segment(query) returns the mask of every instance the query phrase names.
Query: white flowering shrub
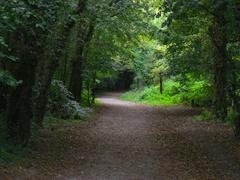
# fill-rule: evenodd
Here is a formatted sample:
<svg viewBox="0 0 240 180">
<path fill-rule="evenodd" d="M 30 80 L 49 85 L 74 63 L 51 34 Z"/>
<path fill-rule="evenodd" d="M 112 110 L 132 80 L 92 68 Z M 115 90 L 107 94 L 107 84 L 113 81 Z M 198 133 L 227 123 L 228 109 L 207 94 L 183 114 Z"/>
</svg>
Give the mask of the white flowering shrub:
<svg viewBox="0 0 240 180">
<path fill-rule="evenodd" d="M 79 119 L 87 115 L 87 114 L 89 110 L 85 108 L 80 107 L 79 103 L 75 101 L 72 94 L 64 85 L 62 81 L 60 81 L 54 80 L 51 85 L 51 87 L 49 93 L 49 99 L 48 108 L 50 112 L 51 113 L 56 116 L 65 119 Z"/>
</svg>

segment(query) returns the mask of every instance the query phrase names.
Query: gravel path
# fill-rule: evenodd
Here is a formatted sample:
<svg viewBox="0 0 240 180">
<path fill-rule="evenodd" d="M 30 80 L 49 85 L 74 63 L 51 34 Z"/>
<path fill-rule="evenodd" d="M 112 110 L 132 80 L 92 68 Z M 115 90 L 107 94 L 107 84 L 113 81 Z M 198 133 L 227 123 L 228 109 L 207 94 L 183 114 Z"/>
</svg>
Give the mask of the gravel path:
<svg viewBox="0 0 240 180">
<path fill-rule="evenodd" d="M 119 94 L 109 94 L 98 99 L 103 103 L 93 120 L 82 124 L 78 127 L 70 127 L 52 132 L 46 132 L 46 136 L 48 140 L 34 146 L 36 153 L 32 155 L 35 162 L 30 168 L 25 168 L 14 175 L 4 176 L 0 174 L 0 179 L 3 177 L 23 179 L 54 179 L 113 180 L 154 180 L 197 179 L 201 180 L 208 179 L 240 179 L 240 142 L 234 138 L 230 129 L 223 125 L 206 122 L 196 122 L 192 121 L 192 117 L 198 113 L 192 109 L 178 106 L 172 107 L 153 107 L 138 105 L 128 102 L 122 101 L 118 99 Z M 39 154 L 38 158 L 35 154 Z"/>
</svg>

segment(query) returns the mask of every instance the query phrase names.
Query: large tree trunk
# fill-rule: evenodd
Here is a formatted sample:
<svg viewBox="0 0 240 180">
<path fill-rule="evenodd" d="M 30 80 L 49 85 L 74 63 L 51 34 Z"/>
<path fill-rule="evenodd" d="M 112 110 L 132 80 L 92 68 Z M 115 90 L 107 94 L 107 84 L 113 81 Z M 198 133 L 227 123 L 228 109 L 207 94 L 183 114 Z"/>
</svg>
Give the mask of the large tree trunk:
<svg viewBox="0 0 240 180">
<path fill-rule="evenodd" d="M 223 121 L 226 119 L 227 115 L 227 78 L 226 80 L 227 72 L 227 63 L 228 59 L 227 50 L 227 42 L 225 28 L 226 23 L 225 18 L 226 4 L 221 4 L 216 11 L 217 17 L 215 17 L 212 27 L 210 29 L 210 34 L 213 44 L 214 49 L 213 52 L 214 57 L 213 58 L 213 64 L 214 86 L 214 90 L 213 107 L 213 111 L 217 119 L 219 119 Z"/>
<path fill-rule="evenodd" d="M 16 88 L 11 90 L 9 94 L 7 110 L 7 117 L 8 123 L 7 121 L 8 131 L 8 137 L 11 142 L 14 143 L 26 145 L 31 134 L 31 130 L 32 108 L 32 90 L 34 83 L 35 66 L 28 64 L 19 64 L 17 67 L 17 71 L 12 73 L 21 80 L 24 81 Z"/>
<path fill-rule="evenodd" d="M 58 66 L 60 57 L 61 57 L 64 49 L 66 45 L 68 35 L 69 35 L 70 30 L 66 31 L 68 32 L 58 31 L 60 32 L 54 32 L 54 34 L 50 35 L 50 39 L 43 57 L 41 63 L 39 63 L 37 70 L 35 89 L 34 106 L 34 121 L 39 127 L 43 127 L 43 121 L 48 101 L 48 91 L 50 87 L 53 76 L 55 71 Z M 60 39 L 58 38 L 61 37 Z"/>
<path fill-rule="evenodd" d="M 91 23 L 90 21 L 89 27 L 85 27 L 88 26 L 84 22 L 80 24 L 78 32 L 77 40 L 76 57 L 73 61 L 72 64 L 72 70 L 70 84 L 70 90 L 73 94 L 76 100 L 79 102 L 81 101 L 81 97 L 83 86 L 83 80 L 84 60 L 84 52 L 86 45 L 90 42 L 94 32 L 95 24 L 93 20 Z M 87 33 L 84 32 L 88 31 L 87 32 Z"/>
<path fill-rule="evenodd" d="M 67 41 L 72 29 L 75 25 L 75 22 L 69 22 L 63 27 L 58 27 L 59 31 L 58 32 L 54 32 L 49 36 L 50 40 L 48 45 L 47 46 L 45 54 L 43 57 L 43 61 L 39 64 L 37 71 L 37 78 L 35 86 L 35 92 L 36 94 L 34 100 L 35 100 L 34 111 L 34 120 L 36 124 L 40 127 L 43 127 L 43 121 L 48 101 L 48 93 L 54 73 L 58 66 L 60 57 L 63 55 L 64 49 L 65 48 L 66 48 Z M 79 0 L 79 2 L 77 10 L 77 14 L 80 15 L 84 11 L 86 4 L 86 0 Z"/>
<path fill-rule="evenodd" d="M 18 61 L 13 63 L 9 62 L 6 66 L 6 69 L 18 80 L 23 82 L 15 88 L 10 89 L 8 93 L 7 106 L 7 113 L 6 115 L 7 119 L 8 141 L 15 144 L 20 144 L 25 145 L 27 144 L 31 134 L 31 130 L 32 110 L 33 105 L 32 101 L 33 89 L 35 78 L 35 72 L 38 60 L 37 54 L 41 52 L 41 48 L 36 44 L 37 38 L 28 34 L 24 29 L 17 29 L 13 35 L 10 41 L 14 55 L 19 58 Z"/>
<path fill-rule="evenodd" d="M 31 134 L 32 105 L 32 98 L 35 73 L 37 62 L 36 52 L 38 52 L 39 48 L 36 44 L 36 40 L 32 37 L 27 35 L 24 30 L 18 29 L 14 35 L 10 43 L 14 45 L 13 51 L 19 59 L 19 61 L 15 63 L 11 63 L 7 64 L 6 69 L 18 80 L 23 82 L 15 88 L 11 88 L 8 93 L 7 106 L 7 117 L 8 137 L 9 141 L 13 143 L 21 144 L 26 145 L 28 141 Z"/>
<path fill-rule="evenodd" d="M 215 49 L 215 55 L 213 64 L 214 80 L 214 113 L 216 117 L 216 118 L 220 119 L 224 121 L 227 116 L 227 87 L 226 74 L 227 66 L 226 68 L 227 63 L 225 57 L 218 51 L 220 50 Z M 224 53 L 225 49 L 224 47 L 220 47 L 218 48 L 222 49 L 222 53 Z"/>
</svg>

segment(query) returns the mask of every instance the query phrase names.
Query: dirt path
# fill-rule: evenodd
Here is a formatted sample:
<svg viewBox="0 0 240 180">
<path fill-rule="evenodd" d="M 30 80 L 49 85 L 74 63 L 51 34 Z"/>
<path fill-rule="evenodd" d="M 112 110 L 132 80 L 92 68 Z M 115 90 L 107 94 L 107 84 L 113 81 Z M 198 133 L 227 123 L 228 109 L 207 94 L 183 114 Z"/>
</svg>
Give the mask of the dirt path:
<svg viewBox="0 0 240 180">
<path fill-rule="evenodd" d="M 240 142 L 234 138 L 230 129 L 224 126 L 206 122 L 193 122 L 191 117 L 197 113 L 192 109 L 184 107 L 150 107 L 122 101 L 117 98 L 117 94 L 110 94 L 99 99 L 104 103 L 93 120 L 82 124 L 80 126 L 54 130 L 54 132 L 47 132 L 42 135 L 43 142 L 38 142 L 33 145 L 32 163 L 30 167 L 21 168 L 17 170 L 6 170 L 5 174 L 0 172 L 0 179 L 13 179 L 19 177 L 16 179 L 70 179 L 103 180 L 107 179 L 126 180 L 131 179 L 135 180 L 180 179 L 197 179 L 201 180 L 208 179 L 240 179 Z"/>
</svg>

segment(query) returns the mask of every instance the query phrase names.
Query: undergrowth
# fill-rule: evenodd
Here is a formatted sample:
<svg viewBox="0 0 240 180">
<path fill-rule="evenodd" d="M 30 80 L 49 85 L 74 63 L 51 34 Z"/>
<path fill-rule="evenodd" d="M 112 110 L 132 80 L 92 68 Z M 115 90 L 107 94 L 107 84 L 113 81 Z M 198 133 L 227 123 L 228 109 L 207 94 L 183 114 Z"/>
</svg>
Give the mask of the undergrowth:
<svg viewBox="0 0 240 180">
<path fill-rule="evenodd" d="M 6 128 L 6 122 L 4 114 L 0 114 L 0 166 L 5 167 L 3 166 L 20 165 L 27 165 L 30 163 L 28 159 L 28 155 L 31 151 L 31 144 L 30 142 L 30 146 L 24 147 L 20 145 L 15 145 L 11 144 L 6 140 L 7 135 Z M 84 121 L 88 120 L 89 115 L 84 116 L 80 119 L 62 119 L 53 115 L 48 113 L 45 118 L 44 121 L 44 129 L 50 131 L 54 129 L 63 128 L 70 126 L 76 126 L 80 124 Z M 39 136 L 40 138 L 41 132 L 41 131 L 38 127 L 38 126 L 33 123 L 32 126 L 32 133 L 31 142 L 36 142 Z M 92 113 L 90 109 L 86 113 L 91 114 Z M 97 102 L 95 106 L 98 106 L 98 102 Z"/>
<path fill-rule="evenodd" d="M 188 82 L 183 85 L 176 81 L 172 80 L 167 80 L 164 85 L 164 93 L 162 94 L 160 93 L 160 89 L 158 85 L 154 85 L 144 88 L 140 90 L 133 90 L 123 94 L 121 98 L 125 100 L 134 102 L 147 105 L 160 106 L 167 106 L 184 104 L 187 105 L 191 105 L 197 107 L 201 107 L 202 110 L 200 114 L 192 118 L 195 121 L 212 121 L 216 122 L 223 123 L 230 126 L 234 126 L 236 119 L 236 115 L 229 109 L 228 117 L 226 118 L 224 122 L 221 121 L 216 118 L 211 111 L 211 104 L 212 94 L 209 84 L 204 81 L 192 81 Z"/>
<path fill-rule="evenodd" d="M 209 91 L 209 85 L 204 81 L 198 81 L 185 83 L 185 85 L 182 85 L 178 82 L 173 80 L 169 80 L 164 83 L 164 90 L 163 94 L 160 93 L 160 89 L 158 85 L 153 85 L 145 88 L 141 90 L 133 90 L 124 94 L 122 97 L 122 99 L 148 105 L 169 105 L 186 104 L 190 104 L 194 103 L 194 105 L 199 106 L 204 106 L 209 104 L 210 100 L 211 94 Z"/>
<path fill-rule="evenodd" d="M 6 128 L 6 121 L 5 114 L 3 113 L 1 114 L 0 115 L 0 165 L 4 166 L 14 164 L 18 164 L 22 162 L 26 162 L 22 158 L 25 153 L 25 151 L 26 149 L 19 145 L 17 145 L 9 144 L 6 139 L 7 135 Z"/>
</svg>

